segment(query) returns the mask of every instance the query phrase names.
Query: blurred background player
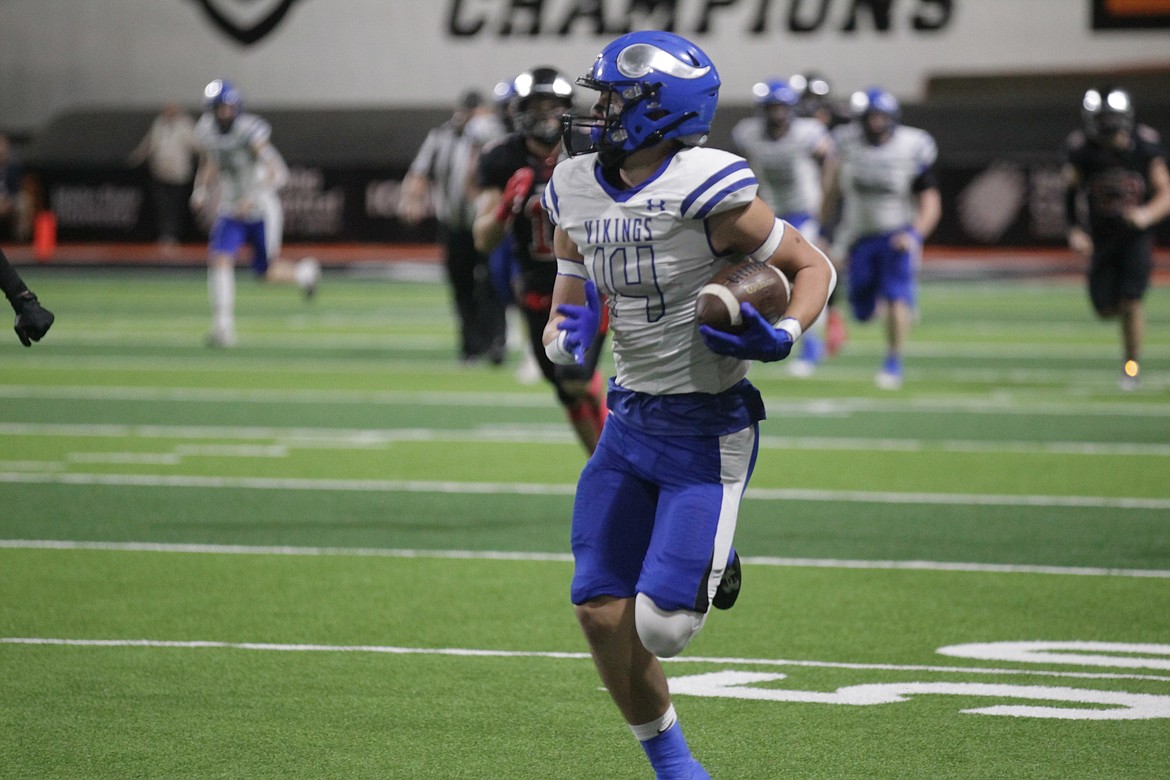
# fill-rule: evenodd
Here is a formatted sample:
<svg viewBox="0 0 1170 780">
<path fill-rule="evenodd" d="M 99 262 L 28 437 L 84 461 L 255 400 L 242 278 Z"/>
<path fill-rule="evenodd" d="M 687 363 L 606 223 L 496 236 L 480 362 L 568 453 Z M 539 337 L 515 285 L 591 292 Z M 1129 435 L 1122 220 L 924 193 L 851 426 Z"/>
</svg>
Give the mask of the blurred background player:
<svg viewBox="0 0 1170 780">
<path fill-rule="evenodd" d="M 203 98 L 204 113 L 197 122 L 195 134 L 200 151 L 200 160 L 190 204 L 197 213 L 211 209 L 214 202 L 215 216 L 210 229 L 209 246 L 209 293 L 213 315 L 212 326 L 207 338 L 208 346 L 233 347 L 237 338 L 234 319 L 235 289 L 234 267 L 237 257 L 245 246 L 251 247 L 251 268 L 259 278 L 269 278 L 269 255 L 264 218 L 267 199 L 287 181 L 287 167 L 270 142 L 271 128 L 268 122 L 255 114 L 244 112 L 241 92 L 229 82 L 217 79 L 205 86 Z"/>
<path fill-rule="evenodd" d="M 703 147 L 716 111 L 720 81 L 713 62 L 694 44 L 670 32 L 634 32 L 609 43 L 577 84 L 599 92 L 590 117 L 572 117 L 564 131 L 571 156 L 557 167 L 542 199 L 556 226 L 554 237 L 558 269 L 554 298 L 556 308 L 543 337 L 548 354 L 559 363 L 580 362 L 596 337 L 602 312 L 599 289 L 613 309 L 615 377 L 610 383 L 611 416 L 578 482 L 572 520 L 573 579 L 570 596 L 602 681 L 648 758 L 659 780 L 699 780 L 710 777 L 691 752 L 680 727 L 660 658 L 678 656 L 703 627 L 712 607 L 730 609 L 739 593 L 741 567 L 733 546 L 740 502 L 755 464 L 764 401 L 746 376 L 751 360 L 782 360 L 824 308 L 835 277 L 831 262 L 757 196 L 757 179 L 745 160 L 728 152 Z M 741 307 L 747 330 L 739 337 L 695 325 L 695 303 L 699 290 L 725 262 L 746 257 L 770 263 L 791 280 L 792 297 L 784 318 L 774 325 L 746 304 Z"/>
<path fill-rule="evenodd" d="M 475 217 L 474 174 L 483 139 L 490 138 L 494 129 L 481 124 L 473 134 L 468 126 L 485 105 L 479 91 L 469 90 L 460 97 L 449 120 L 428 132 L 404 180 L 398 213 L 408 224 L 418 224 L 433 210 L 439 224 L 441 242 L 444 248 L 446 271 L 459 328 L 459 357 L 466 364 L 485 357 L 496 366 L 506 359 L 506 326 L 503 306 L 492 289 L 487 256 L 476 247 L 472 227 Z"/>
<path fill-rule="evenodd" d="M 829 81 L 813 71 L 793 75 L 789 80 L 789 86 L 800 96 L 796 112 L 798 116 L 816 119 L 831 131 L 842 124 L 847 124 L 851 119 L 848 109 L 834 99 Z"/>
<path fill-rule="evenodd" d="M 848 256 L 848 298 L 855 317 L 862 322 L 870 321 L 881 302 L 884 309 L 886 354 L 875 381 L 880 389 L 900 389 L 903 381 L 903 352 L 917 302 L 917 276 L 924 239 L 934 230 L 941 216 L 941 197 L 932 167 L 937 157 L 937 144 L 928 132 L 900 124 L 900 106 L 892 94 L 875 86 L 853 94 L 851 104 L 854 122 L 839 126 L 833 133 L 838 157 L 831 162 L 822 215 L 832 215 L 840 196 L 843 212 L 835 243 L 841 256 Z"/>
<path fill-rule="evenodd" d="M 269 141 L 271 166 L 269 170 L 258 169 L 258 198 L 263 216 L 266 248 L 269 264 L 263 278 L 272 282 L 290 282 L 296 284 L 306 299 L 312 299 L 315 295 L 321 279 L 321 264 L 314 257 L 305 257 L 295 262 L 283 257 L 284 208 L 281 193 L 289 181 L 290 173 L 286 162 L 273 143 Z"/>
<path fill-rule="evenodd" d="M 759 182 L 758 194 L 778 216 L 796 227 L 811 242 L 818 242 L 822 236 L 818 218 L 822 204 L 825 163 L 834 153 L 834 145 L 827 127 L 816 119 L 795 115 L 801 98 L 785 79 L 772 79 L 755 85 L 752 91 L 759 115 L 741 120 L 731 131 L 734 149 L 748 161 Z M 802 337 L 799 356 L 789 362 L 789 371 L 798 376 L 810 376 L 825 353 L 824 334 L 826 316 L 822 315 Z"/>
<path fill-rule="evenodd" d="M 1136 124 L 1133 104 L 1127 92 L 1111 85 L 1087 90 L 1082 101 L 1082 129 L 1073 132 L 1068 140 L 1065 176 L 1067 184 L 1066 207 L 1069 246 L 1089 261 L 1087 276 L 1091 304 L 1099 317 L 1120 319 L 1123 357 L 1120 385 L 1124 391 L 1139 387 L 1141 352 L 1145 321 L 1143 301 L 1152 274 L 1153 226 L 1170 213 L 1170 177 L 1166 163 L 1167 150 L 1157 132 L 1146 125 Z M 1087 230 L 1081 223 L 1077 207 L 1078 194 L 1084 191 L 1088 215 Z"/>
<path fill-rule="evenodd" d="M 32 341 L 38 341 L 47 333 L 55 318 L 51 312 L 41 306 L 36 296 L 25 284 L 2 250 L 0 250 L 0 288 L 6 296 L 15 313 L 14 330 L 23 345 L 30 348 Z"/>
<path fill-rule="evenodd" d="M 542 371 L 531 349 L 522 313 L 519 307 L 517 291 L 522 283 L 522 274 L 509 234 L 505 233 L 498 244 L 488 254 L 489 276 L 497 299 L 504 308 L 505 312 L 508 351 L 520 357 L 515 372 L 516 380 L 522 384 L 533 384 L 542 380 Z M 516 92 L 513 77 L 495 83 L 490 98 L 492 110 L 479 112 L 469 123 L 468 131 L 478 152 L 482 153 L 483 149 L 500 141 L 515 131 L 514 117 Z M 478 184 L 473 189 L 478 190 Z"/>
<path fill-rule="evenodd" d="M 553 67 L 538 67 L 517 76 L 513 83 L 515 90 L 515 132 L 483 151 L 478 170 L 480 192 L 474 229 L 477 248 L 490 252 L 507 233 L 520 268 L 519 305 L 525 319 L 529 342 L 546 380 L 551 384 L 586 452 L 594 452 L 607 412 L 600 377 L 596 369 L 604 337 L 598 338 L 589 350 L 582 365 L 556 365 L 546 356 L 542 335 L 551 311 L 552 294 L 558 267 L 552 244 L 553 227 L 539 201 L 554 167 L 562 155 L 561 117 L 574 106 L 573 84 Z"/>
<path fill-rule="evenodd" d="M 194 122 L 175 101 L 165 104 L 152 122 L 148 131 L 129 156 L 129 164 L 135 167 L 147 161 L 151 182 L 151 191 L 158 231 L 158 240 L 165 254 L 173 253 L 182 237 L 186 234 L 189 220 L 189 197 L 194 168 L 193 163 L 198 150 L 194 133 Z"/>
<path fill-rule="evenodd" d="M 851 117 L 847 107 L 834 97 L 830 81 L 816 72 L 807 71 L 792 76 L 788 83 L 800 97 L 795 113 L 799 116 L 814 119 L 822 124 L 831 132 L 839 126 L 851 122 Z M 824 317 L 825 348 L 829 355 L 836 355 L 847 339 L 847 327 L 838 302 L 839 284 L 831 295 Z M 818 208 L 822 236 L 818 244 L 823 251 L 830 252 L 841 211 L 839 199 L 830 215 L 823 214 L 823 207 Z"/>
</svg>

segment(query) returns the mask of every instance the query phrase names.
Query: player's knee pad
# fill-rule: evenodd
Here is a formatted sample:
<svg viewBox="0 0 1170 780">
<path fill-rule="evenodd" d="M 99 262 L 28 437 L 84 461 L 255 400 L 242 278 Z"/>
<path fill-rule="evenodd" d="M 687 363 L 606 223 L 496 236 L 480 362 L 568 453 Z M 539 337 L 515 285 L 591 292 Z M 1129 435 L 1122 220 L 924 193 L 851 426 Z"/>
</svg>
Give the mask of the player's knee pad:
<svg viewBox="0 0 1170 780">
<path fill-rule="evenodd" d="M 637 632 L 644 647 L 656 656 L 663 658 L 673 657 L 681 653 L 702 627 L 708 615 L 689 610 L 666 611 L 658 607 L 651 598 L 642 593 L 637 593 L 635 605 L 635 620 Z"/>
</svg>

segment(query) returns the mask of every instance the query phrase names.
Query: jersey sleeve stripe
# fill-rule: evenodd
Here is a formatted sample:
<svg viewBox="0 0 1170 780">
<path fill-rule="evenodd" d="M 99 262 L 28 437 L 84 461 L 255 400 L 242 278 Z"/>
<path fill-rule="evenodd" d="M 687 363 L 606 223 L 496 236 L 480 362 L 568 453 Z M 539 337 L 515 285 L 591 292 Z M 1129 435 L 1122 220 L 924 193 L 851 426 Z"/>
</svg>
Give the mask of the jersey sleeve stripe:
<svg viewBox="0 0 1170 780">
<path fill-rule="evenodd" d="M 553 181 L 549 180 L 541 197 L 541 206 L 546 213 L 553 224 L 557 225 L 559 221 L 559 199 Z"/>
<path fill-rule="evenodd" d="M 710 175 L 707 180 L 693 189 L 682 202 L 681 211 L 684 215 L 712 188 L 728 179 L 732 179 L 731 184 L 726 185 L 711 195 L 715 202 L 708 199 L 700 209 L 701 214 L 706 214 L 730 192 L 745 186 L 749 186 L 757 184 L 756 178 L 746 160 L 740 160 Z"/>
<path fill-rule="evenodd" d="M 711 210 L 732 193 L 745 188 L 757 185 L 757 181 L 754 176 L 733 183 L 722 189 L 716 193 L 694 215 L 694 219 L 703 219 Z"/>
</svg>

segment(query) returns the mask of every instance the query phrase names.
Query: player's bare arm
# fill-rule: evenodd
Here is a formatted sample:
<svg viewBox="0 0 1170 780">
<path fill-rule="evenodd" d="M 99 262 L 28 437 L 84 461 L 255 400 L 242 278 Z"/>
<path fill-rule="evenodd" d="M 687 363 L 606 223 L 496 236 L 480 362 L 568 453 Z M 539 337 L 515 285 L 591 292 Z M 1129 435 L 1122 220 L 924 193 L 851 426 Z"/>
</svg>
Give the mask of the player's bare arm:
<svg viewBox="0 0 1170 780">
<path fill-rule="evenodd" d="M 200 161 L 195 176 L 190 203 L 192 209 L 196 212 L 200 212 L 206 207 L 208 196 L 208 187 L 218 174 L 218 166 L 207 152 L 200 154 Z"/>
<path fill-rule="evenodd" d="M 497 188 L 489 187 L 481 190 L 476 201 L 476 216 L 472 229 L 475 245 L 477 250 L 484 253 L 490 252 L 500 243 L 507 228 L 507 223 L 498 219 L 496 215 L 503 192 Z"/>
<path fill-rule="evenodd" d="M 940 191 L 934 187 L 930 187 L 917 194 L 917 212 L 912 226 L 923 240 L 933 232 L 941 218 L 942 210 L 942 203 Z"/>
<path fill-rule="evenodd" d="M 1092 254 L 1093 248 L 1092 238 L 1085 229 L 1078 224 L 1076 217 L 1076 197 L 1083 184 L 1082 178 L 1078 170 L 1071 164 L 1065 164 L 1063 168 L 1063 174 L 1066 186 L 1066 196 L 1065 207 L 1068 224 L 1067 242 L 1069 247 L 1080 256 L 1087 258 Z"/>
<path fill-rule="evenodd" d="M 831 263 L 821 251 L 811 244 L 794 228 L 784 223 L 783 235 L 766 261 L 780 269 L 792 283 L 792 297 L 785 315 L 797 319 L 802 328 L 809 328 L 823 310 L 835 283 L 835 272 Z M 718 251 L 736 251 L 746 255 L 755 253 L 770 240 L 778 224 L 773 212 L 761 199 L 757 198 L 744 207 L 727 211 L 708 218 L 712 245 Z"/>
<path fill-rule="evenodd" d="M 586 298 L 583 278 L 561 274 L 557 278 L 554 285 L 550 318 L 543 333 L 543 341 L 546 346 L 557 338 L 559 331 L 556 325 L 565 317 L 557 311 L 560 304 L 584 305 Z M 571 260 L 583 260 L 583 256 L 574 242 L 559 226 L 554 231 L 553 244 L 556 257 Z"/>
<path fill-rule="evenodd" d="M 1151 160 L 1149 168 L 1149 178 L 1152 192 L 1152 196 L 1145 204 L 1133 208 L 1126 213 L 1125 218 L 1134 227 L 1139 230 L 1144 230 L 1159 222 L 1170 214 L 1170 175 L 1165 158 L 1158 157 Z"/>
</svg>

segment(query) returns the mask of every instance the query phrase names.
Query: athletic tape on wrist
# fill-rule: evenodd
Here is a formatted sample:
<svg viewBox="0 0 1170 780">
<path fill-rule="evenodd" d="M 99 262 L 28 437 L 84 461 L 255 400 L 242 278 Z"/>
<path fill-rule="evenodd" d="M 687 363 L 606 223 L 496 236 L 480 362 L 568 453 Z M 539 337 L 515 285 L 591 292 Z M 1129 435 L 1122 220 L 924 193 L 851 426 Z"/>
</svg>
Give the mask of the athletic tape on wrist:
<svg viewBox="0 0 1170 780">
<path fill-rule="evenodd" d="M 576 364 L 575 356 L 565 347 L 565 342 L 568 335 L 567 331 L 558 331 L 557 337 L 545 346 L 546 355 L 551 362 L 558 365 L 572 365 Z"/>
<path fill-rule="evenodd" d="M 585 280 L 587 277 L 583 261 L 579 261 L 557 257 L 557 271 L 558 275 L 572 276 Z"/>
<path fill-rule="evenodd" d="M 791 336 L 793 342 L 797 341 L 801 336 L 803 332 L 803 328 L 800 322 L 796 318 L 790 317 L 784 317 L 775 325 L 776 329 L 785 331 Z"/>
</svg>

